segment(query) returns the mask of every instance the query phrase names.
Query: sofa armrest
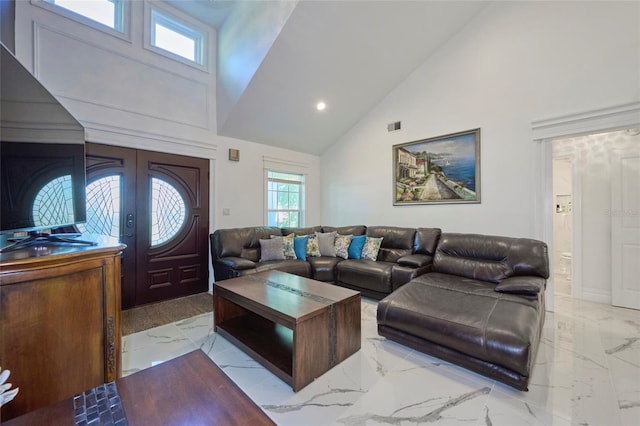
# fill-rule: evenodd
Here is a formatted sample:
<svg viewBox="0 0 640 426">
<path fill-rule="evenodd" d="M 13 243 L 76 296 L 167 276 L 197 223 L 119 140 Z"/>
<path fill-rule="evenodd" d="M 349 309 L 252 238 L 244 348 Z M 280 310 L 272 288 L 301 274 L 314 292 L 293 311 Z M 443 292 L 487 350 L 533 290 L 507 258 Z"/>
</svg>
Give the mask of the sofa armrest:
<svg viewBox="0 0 640 426">
<path fill-rule="evenodd" d="M 428 255 L 420 254 L 412 254 L 410 255 L 403 256 L 398 259 L 396 263 L 402 266 L 417 268 L 429 265 L 433 263 L 433 257 Z"/>
<path fill-rule="evenodd" d="M 424 266 L 416 267 L 412 267 L 395 264 L 392 268 L 391 277 L 392 291 L 394 291 L 403 285 L 409 282 L 415 278 L 431 271 L 433 265 L 429 264 Z"/>
<path fill-rule="evenodd" d="M 243 270 L 255 268 L 256 266 L 255 262 L 244 258 L 238 257 L 224 257 L 216 260 L 226 267 L 236 270 Z"/>
<path fill-rule="evenodd" d="M 514 276 L 506 279 L 497 284 L 495 288 L 495 291 L 503 293 L 507 293 L 525 295 L 534 296 L 545 290 L 546 284 L 546 279 L 535 276 Z"/>
</svg>

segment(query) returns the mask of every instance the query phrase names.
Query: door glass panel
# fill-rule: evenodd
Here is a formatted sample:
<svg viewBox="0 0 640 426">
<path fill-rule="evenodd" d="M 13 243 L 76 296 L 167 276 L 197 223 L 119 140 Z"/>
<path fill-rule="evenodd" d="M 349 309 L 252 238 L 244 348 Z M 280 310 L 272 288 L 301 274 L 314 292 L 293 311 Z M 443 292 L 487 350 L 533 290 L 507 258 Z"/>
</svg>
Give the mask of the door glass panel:
<svg viewBox="0 0 640 426">
<path fill-rule="evenodd" d="M 87 216 L 86 224 L 81 224 L 77 226 L 81 232 L 87 232 L 102 235 L 108 235 L 119 239 L 120 233 L 121 179 L 120 175 L 112 175 L 100 178 L 88 184 L 86 188 Z"/>
<path fill-rule="evenodd" d="M 163 243 L 174 237 L 180 230 L 184 224 L 186 219 L 186 205 L 181 195 L 175 187 L 162 179 L 152 178 L 151 191 L 152 202 L 151 211 L 151 246 L 155 246 Z"/>
<path fill-rule="evenodd" d="M 43 186 L 34 199 L 32 210 L 34 224 L 39 227 L 57 224 L 74 223 L 74 215 L 72 191 L 72 180 L 71 175 L 66 175 L 55 178 Z"/>
</svg>

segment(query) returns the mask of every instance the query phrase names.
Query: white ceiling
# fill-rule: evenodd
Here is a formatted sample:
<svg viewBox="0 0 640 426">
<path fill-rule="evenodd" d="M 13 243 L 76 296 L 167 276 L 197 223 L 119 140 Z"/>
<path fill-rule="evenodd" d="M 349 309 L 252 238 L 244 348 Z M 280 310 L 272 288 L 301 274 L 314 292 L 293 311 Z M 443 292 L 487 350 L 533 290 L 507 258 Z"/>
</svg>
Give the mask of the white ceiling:
<svg viewBox="0 0 640 426">
<path fill-rule="evenodd" d="M 475 16 L 489 2 L 471 1 L 426 1 L 300 1 L 292 13 L 251 80 L 224 122 L 218 124 L 218 133 L 222 135 L 318 155 L 332 145 L 413 71 Z M 183 10 L 219 28 L 233 6 L 233 2 L 202 0 L 170 0 Z M 323 99 L 327 104 L 327 109 L 321 113 L 315 110 L 316 101 Z"/>
</svg>

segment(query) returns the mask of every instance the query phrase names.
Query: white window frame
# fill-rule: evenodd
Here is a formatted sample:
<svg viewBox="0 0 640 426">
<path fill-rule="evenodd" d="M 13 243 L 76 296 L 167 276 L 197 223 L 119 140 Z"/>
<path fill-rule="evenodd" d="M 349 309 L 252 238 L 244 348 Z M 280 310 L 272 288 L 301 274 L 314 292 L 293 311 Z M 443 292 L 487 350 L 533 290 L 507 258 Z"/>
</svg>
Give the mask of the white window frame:
<svg viewBox="0 0 640 426">
<path fill-rule="evenodd" d="M 269 212 L 298 212 L 299 218 L 297 227 L 304 227 L 306 223 L 305 205 L 306 197 L 306 176 L 300 173 L 271 169 L 267 169 L 266 172 L 267 197 L 266 202 L 266 214 L 267 212 L 266 222 L 267 226 L 274 226 L 281 227 L 281 224 L 269 224 Z M 269 209 L 269 182 L 275 182 L 291 184 L 297 184 L 300 186 L 299 201 L 299 209 Z M 300 176 L 300 181 L 284 181 L 270 178 L 269 173 L 279 173 Z M 287 226 L 292 228 L 292 225 Z"/>
<path fill-rule="evenodd" d="M 263 168 L 264 172 L 263 181 L 263 206 L 264 210 L 263 215 L 265 227 L 268 223 L 268 185 L 269 181 L 268 174 L 269 171 L 302 175 L 303 177 L 303 186 L 302 199 L 300 202 L 300 227 L 306 226 L 307 222 L 307 194 L 309 171 L 309 164 L 267 156 L 263 156 Z"/>
<path fill-rule="evenodd" d="M 115 37 L 131 42 L 131 0 L 112 0 L 116 5 L 116 11 L 119 10 L 120 14 L 114 21 L 119 22 L 118 28 L 113 28 L 90 18 L 47 0 L 31 0 L 31 4 L 52 12 L 58 15 Z"/>
<path fill-rule="evenodd" d="M 158 3 L 145 1 L 144 24 L 144 48 L 155 53 L 198 69 L 204 71 L 208 71 L 209 31 L 206 26 L 191 18 L 176 11 L 172 11 Z M 155 28 L 157 22 L 168 28 L 189 38 L 193 38 L 196 43 L 195 62 L 189 59 L 157 46 L 153 44 Z"/>
</svg>

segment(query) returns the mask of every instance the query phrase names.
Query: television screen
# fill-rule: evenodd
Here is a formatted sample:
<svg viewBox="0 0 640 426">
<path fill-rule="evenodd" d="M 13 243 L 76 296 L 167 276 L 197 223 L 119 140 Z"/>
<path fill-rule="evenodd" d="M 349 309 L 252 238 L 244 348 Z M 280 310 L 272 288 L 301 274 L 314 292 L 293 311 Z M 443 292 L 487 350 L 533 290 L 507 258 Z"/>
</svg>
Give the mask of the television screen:
<svg viewBox="0 0 640 426">
<path fill-rule="evenodd" d="M 86 221 L 84 128 L 11 53 L 1 44 L 0 75 L 0 234 L 12 234 L 19 231 L 30 231 L 49 230 Z"/>
<path fill-rule="evenodd" d="M 85 158 L 84 145 L 76 144 L 59 144 L 14 142 L 0 141 L 1 203 L 0 230 L 9 232 L 49 229 L 67 225 L 72 225 L 86 220 L 85 195 Z"/>
</svg>

